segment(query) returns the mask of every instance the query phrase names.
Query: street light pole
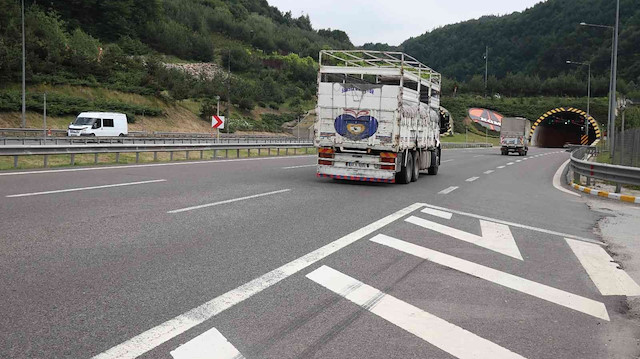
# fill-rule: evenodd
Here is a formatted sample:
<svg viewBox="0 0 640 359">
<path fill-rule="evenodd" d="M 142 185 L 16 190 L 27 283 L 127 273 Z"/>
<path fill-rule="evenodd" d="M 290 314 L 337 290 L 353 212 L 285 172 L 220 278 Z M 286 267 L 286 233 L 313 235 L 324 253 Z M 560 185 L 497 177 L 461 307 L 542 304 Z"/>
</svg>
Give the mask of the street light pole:
<svg viewBox="0 0 640 359">
<path fill-rule="evenodd" d="M 26 74 L 25 76 L 26 70 L 26 56 L 25 33 L 25 17 L 24 0 L 22 0 L 21 5 L 22 5 L 21 9 L 22 23 L 22 114 L 21 121 L 22 119 L 21 127 L 24 128 L 26 127 Z"/>
<path fill-rule="evenodd" d="M 589 132 L 588 128 L 589 124 L 588 119 L 590 115 L 590 105 L 591 83 L 591 66 L 590 62 L 576 62 L 567 60 L 566 63 L 569 64 L 588 66 L 588 82 L 587 111 L 587 115 L 585 118 L 585 133 L 588 137 Z"/>
<path fill-rule="evenodd" d="M 581 22 L 580 25 L 585 26 L 609 29 L 613 30 L 612 31 L 611 59 L 610 72 L 609 95 L 608 109 L 607 134 L 607 145 L 611 155 L 613 134 L 614 124 L 612 121 L 615 115 L 615 83 L 614 85 L 615 69 L 614 62 L 615 54 L 617 53 L 615 44 L 616 32 L 615 27 L 607 25 L 592 24 Z"/>
<path fill-rule="evenodd" d="M 484 58 L 485 56 L 485 98 L 487 94 L 488 73 L 488 46 L 486 46 L 485 54 Z"/>
<path fill-rule="evenodd" d="M 613 155 L 615 152 L 615 129 L 616 115 L 615 106 L 617 106 L 616 102 L 617 82 L 617 62 L 619 26 L 619 16 L 620 0 L 617 0 L 616 5 L 616 19 L 614 33 L 614 51 L 613 65 L 612 74 L 613 72 L 612 89 L 611 103 L 612 109 L 612 124 L 610 140 L 611 142 L 611 150 L 610 154 Z"/>
</svg>

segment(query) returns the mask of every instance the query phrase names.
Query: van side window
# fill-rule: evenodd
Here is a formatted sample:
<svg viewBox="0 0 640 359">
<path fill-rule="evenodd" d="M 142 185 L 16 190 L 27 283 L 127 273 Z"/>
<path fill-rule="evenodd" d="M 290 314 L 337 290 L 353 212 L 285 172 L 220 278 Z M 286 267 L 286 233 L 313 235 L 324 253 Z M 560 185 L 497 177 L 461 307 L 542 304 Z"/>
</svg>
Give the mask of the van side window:
<svg viewBox="0 0 640 359">
<path fill-rule="evenodd" d="M 103 126 L 106 127 L 114 127 L 114 120 L 112 119 L 103 119 Z"/>
<path fill-rule="evenodd" d="M 96 119 L 93 125 L 94 130 L 95 129 L 103 127 L 102 126 L 102 120 L 100 119 Z"/>
</svg>

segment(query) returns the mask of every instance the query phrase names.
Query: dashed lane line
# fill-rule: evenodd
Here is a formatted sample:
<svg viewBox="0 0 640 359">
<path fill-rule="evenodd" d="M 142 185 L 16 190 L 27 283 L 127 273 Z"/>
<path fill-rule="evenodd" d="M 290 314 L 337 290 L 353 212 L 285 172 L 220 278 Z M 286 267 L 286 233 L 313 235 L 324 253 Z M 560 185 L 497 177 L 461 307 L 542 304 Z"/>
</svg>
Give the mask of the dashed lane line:
<svg viewBox="0 0 640 359">
<path fill-rule="evenodd" d="M 173 214 L 185 212 L 200 209 L 226 204 L 257 198 L 271 195 L 278 194 L 291 191 L 291 189 L 284 189 L 280 190 L 263 193 L 248 196 L 232 199 L 220 201 L 212 203 L 205 204 L 184 208 L 170 211 L 166 212 L 169 214 Z"/>
<path fill-rule="evenodd" d="M 473 182 L 477 180 L 478 179 L 480 178 L 478 177 L 473 177 L 466 179 L 466 182 Z"/>
<path fill-rule="evenodd" d="M 14 198 L 35 196 L 42 195 L 82 191 L 101 189 L 118 187 L 138 185 L 164 182 L 168 181 L 165 179 L 155 180 L 143 181 L 124 183 L 105 185 L 95 186 L 76 188 L 57 190 L 38 192 L 20 194 L 10 195 L 5 196 L 8 198 Z"/>
<path fill-rule="evenodd" d="M 437 193 L 442 194 L 448 194 L 454 191 L 460 187 L 457 186 L 451 186 Z"/>
</svg>

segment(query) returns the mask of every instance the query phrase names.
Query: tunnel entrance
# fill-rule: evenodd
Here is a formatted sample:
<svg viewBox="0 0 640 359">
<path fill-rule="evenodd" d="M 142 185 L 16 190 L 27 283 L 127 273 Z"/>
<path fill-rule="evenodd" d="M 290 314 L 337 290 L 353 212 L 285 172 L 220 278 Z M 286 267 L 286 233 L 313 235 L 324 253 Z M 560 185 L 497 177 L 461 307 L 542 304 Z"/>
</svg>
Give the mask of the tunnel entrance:
<svg viewBox="0 0 640 359">
<path fill-rule="evenodd" d="M 600 129 L 595 119 L 584 111 L 572 107 L 568 108 L 558 108 L 548 111 L 535 121 L 530 132 L 531 144 L 540 147 L 562 147 L 566 144 L 587 145 L 594 145 L 600 140 L 601 134 Z M 585 123 L 588 127 L 588 136 L 585 132 Z"/>
</svg>

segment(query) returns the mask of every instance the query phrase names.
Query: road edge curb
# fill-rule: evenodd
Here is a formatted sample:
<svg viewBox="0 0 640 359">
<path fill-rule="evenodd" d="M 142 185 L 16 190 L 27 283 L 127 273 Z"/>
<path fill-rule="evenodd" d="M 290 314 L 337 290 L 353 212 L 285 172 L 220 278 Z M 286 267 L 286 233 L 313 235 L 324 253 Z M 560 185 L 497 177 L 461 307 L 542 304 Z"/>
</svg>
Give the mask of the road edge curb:
<svg viewBox="0 0 640 359">
<path fill-rule="evenodd" d="M 615 193 L 611 193 L 606 191 L 598 190 L 588 187 L 577 184 L 573 181 L 570 186 L 579 191 L 595 196 L 612 199 L 620 201 L 629 203 L 640 204 L 640 197 L 627 195 L 623 195 Z"/>
</svg>

